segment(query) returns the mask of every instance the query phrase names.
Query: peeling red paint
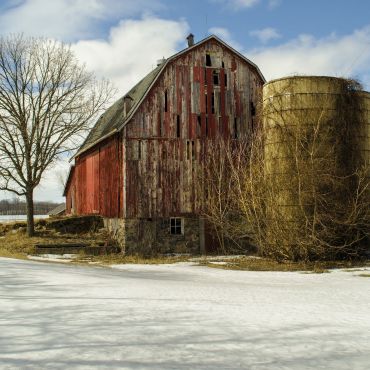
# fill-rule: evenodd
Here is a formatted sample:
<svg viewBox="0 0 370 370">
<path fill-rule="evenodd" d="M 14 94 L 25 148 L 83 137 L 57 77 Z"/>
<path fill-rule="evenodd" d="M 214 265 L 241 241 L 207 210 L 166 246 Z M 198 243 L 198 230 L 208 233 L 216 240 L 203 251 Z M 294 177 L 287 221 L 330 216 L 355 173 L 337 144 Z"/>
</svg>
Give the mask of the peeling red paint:
<svg viewBox="0 0 370 370">
<path fill-rule="evenodd" d="M 217 42 L 210 41 L 172 61 L 163 72 L 121 134 L 98 144 L 91 150 L 76 158 L 76 168 L 69 183 L 67 191 L 67 212 L 71 212 L 74 201 L 74 211 L 79 214 L 98 213 L 106 217 L 148 218 L 193 215 L 199 211 L 199 201 L 197 193 L 197 180 L 199 169 L 206 161 L 206 142 L 219 136 L 234 138 L 234 123 L 237 118 L 239 135 L 248 135 L 252 126 L 252 118 L 250 110 L 250 101 L 256 106 L 263 82 L 258 73 L 244 60 Z M 211 55 L 212 66 L 205 66 L 205 54 Z M 180 126 L 180 137 L 178 137 L 177 123 L 179 119 Z M 165 94 L 167 94 L 167 111 L 165 111 Z M 219 77 L 214 84 L 214 73 Z"/>
<path fill-rule="evenodd" d="M 98 147 L 85 153 L 80 157 L 76 159 L 75 169 L 72 175 L 72 180 L 67 190 L 67 213 L 86 214 L 99 214 L 108 217 L 120 217 L 120 195 L 119 146 L 118 136 L 104 142 Z"/>
</svg>

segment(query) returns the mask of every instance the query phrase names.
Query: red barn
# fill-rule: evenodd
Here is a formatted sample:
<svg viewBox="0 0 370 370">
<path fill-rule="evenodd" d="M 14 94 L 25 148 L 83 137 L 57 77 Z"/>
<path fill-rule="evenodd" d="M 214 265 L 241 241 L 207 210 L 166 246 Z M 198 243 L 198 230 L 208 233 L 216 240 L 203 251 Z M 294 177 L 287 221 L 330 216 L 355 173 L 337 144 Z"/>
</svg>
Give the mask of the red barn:
<svg viewBox="0 0 370 370">
<path fill-rule="evenodd" d="M 75 156 L 75 164 L 71 169 L 65 190 L 67 214 L 98 214 L 104 217 L 106 225 L 115 235 L 128 252 L 149 252 L 154 250 L 162 252 L 203 252 L 208 248 L 204 230 L 204 223 L 199 216 L 196 186 L 198 165 L 203 160 L 202 155 L 205 144 L 219 136 L 237 138 L 247 134 L 252 128 L 257 102 L 265 80 L 257 66 L 217 37 L 211 36 L 193 45 L 193 35 L 188 36 L 188 48 L 163 61 L 127 93 L 109 108 L 100 118 Z"/>
</svg>

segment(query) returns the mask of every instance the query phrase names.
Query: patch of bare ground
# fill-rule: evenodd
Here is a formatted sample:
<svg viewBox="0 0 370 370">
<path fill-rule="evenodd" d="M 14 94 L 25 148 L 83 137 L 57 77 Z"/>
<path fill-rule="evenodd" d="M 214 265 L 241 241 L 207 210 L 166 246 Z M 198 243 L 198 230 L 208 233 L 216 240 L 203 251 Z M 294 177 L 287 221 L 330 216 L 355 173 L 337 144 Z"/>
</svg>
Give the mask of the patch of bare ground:
<svg viewBox="0 0 370 370">
<path fill-rule="evenodd" d="M 258 271 L 298 271 L 308 273 L 321 273 L 330 272 L 331 269 L 347 269 L 357 267 L 366 267 L 370 266 L 370 260 L 357 260 L 335 261 L 298 262 L 283 261 L 279 262 L 265 258 L 260 258 L 253 256 L 239 256 L 234 258 L 230 257 L 226 259 L 222 258 L 214 258 L 210 259 L 204 258 L 199 261 L 201 265 L 215 268 L 233 270 Z"/>
</svg>

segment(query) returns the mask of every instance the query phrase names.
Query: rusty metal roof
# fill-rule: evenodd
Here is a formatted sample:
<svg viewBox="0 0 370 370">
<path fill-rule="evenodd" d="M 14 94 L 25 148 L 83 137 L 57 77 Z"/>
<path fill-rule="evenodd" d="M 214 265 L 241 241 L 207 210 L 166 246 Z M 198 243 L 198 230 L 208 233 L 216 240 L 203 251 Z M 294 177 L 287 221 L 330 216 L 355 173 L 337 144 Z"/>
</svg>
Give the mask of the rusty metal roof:
<svg viewBox="0 0 370 370">
<path fill-rule="evenodd" d="M 173 55 L 147 75 L 124 96 L 117 100 L 99 119 L 87 137 L 85 141 L 71 160 L 94 146 L 108 137 L 120 131 L 132 117 L 141 103 L 145 98 L 148 92 L 166 66 L 176 58 L 189 51 L 212 39 L 214 39 L 229 49 L 253 67 L 264 83 L 266 81 L 258 66 L 216 36 L 212 35 Z M 124 115 L 124 101 L 125 97 L 129 97 L 133 100 L 130 111 Z"/>
</svg>

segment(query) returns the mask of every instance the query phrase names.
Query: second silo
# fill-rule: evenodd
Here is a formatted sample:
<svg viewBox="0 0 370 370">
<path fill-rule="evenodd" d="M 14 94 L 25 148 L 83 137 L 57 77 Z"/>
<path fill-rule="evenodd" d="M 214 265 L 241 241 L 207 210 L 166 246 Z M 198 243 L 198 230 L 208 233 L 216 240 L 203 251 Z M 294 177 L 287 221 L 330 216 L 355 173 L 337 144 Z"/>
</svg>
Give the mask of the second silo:
<svg viewBox="0 0 370 370">
<path fill-rule="evenodd" d="M 316 76 L 299 76 L 275 80 L 265 84 L 263 92 L 263 117 L 265 172 L 266 242 L 263 247 L 265 254 L 277 256 L 281 258 L 298 259 L 334 258 L 349 253 L 354 253 L 365 243 L 368 224 L 368 205 L 365 194 L 367 181 L 364 165 L 369 164 L 370 101 L 368 93 L 362 92 L 356 82 L 340 78 Z M 362 191 L 360 196 L 355 195 Z"/>
</svg>

